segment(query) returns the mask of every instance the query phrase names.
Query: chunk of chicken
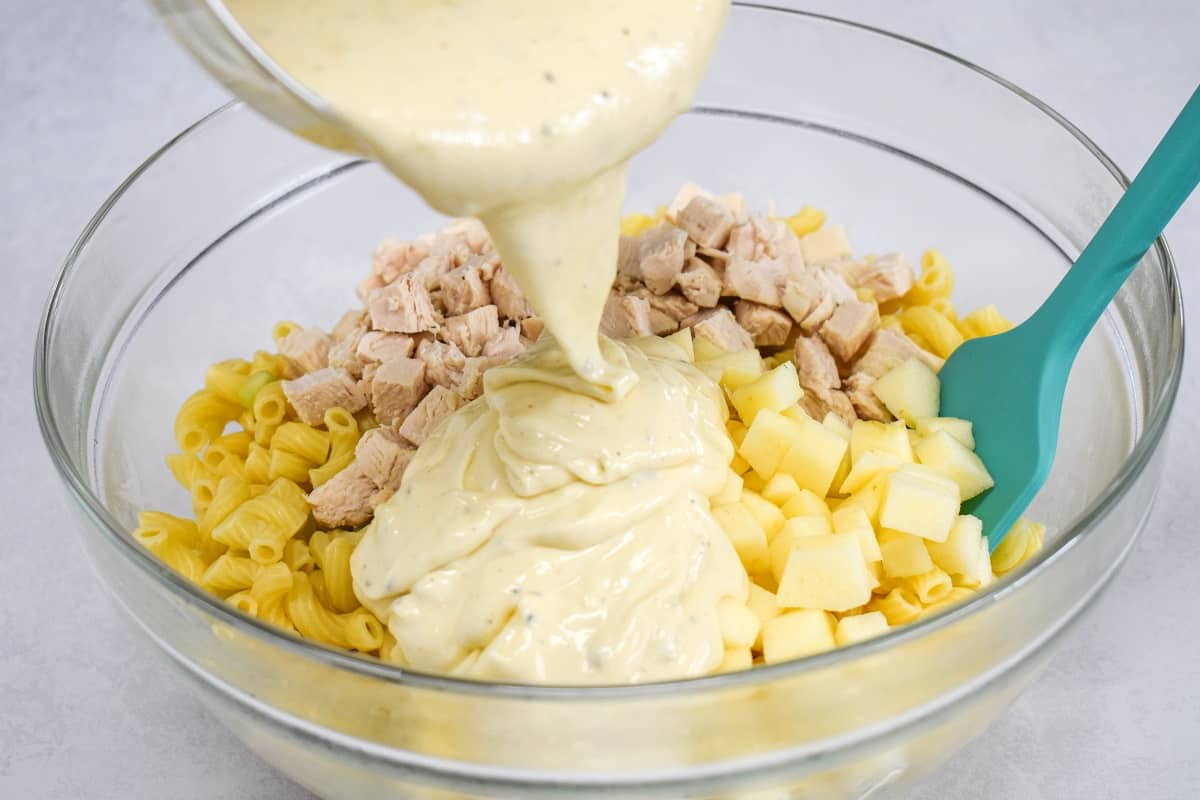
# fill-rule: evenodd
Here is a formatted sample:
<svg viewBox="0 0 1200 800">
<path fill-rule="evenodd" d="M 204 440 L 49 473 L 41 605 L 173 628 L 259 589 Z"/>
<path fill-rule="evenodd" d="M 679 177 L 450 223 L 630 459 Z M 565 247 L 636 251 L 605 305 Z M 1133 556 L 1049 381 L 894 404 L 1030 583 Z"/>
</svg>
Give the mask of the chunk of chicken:
<svg viewBox="0 0 1200 800">
<path fill-rule="evenodd" d="M 456 344 L 430 340 L 420 342 L 415 355 L 426 365 L 426 378 L 430 383 L 450 387 L 459 379 L 466 364 L 466 358 Z"/>
<path fill-rule="evenodd" d="M 380 490 L 356 463 L 352 463 L 308 495 L 308 501 L 312 508 L 314 519 L 323 528 L 357 527 L 367 522 L 371 517 L 373 509 L 372 501 Z"/>
<path fill-rule="evenodd" d="M 358 389 L 356 382 L 344 369 L 324 368 L 301 376 L 297 379 L 284 381 L 282 386 L 285 396 L 305 425 L 323 425 L 325 412 L 334 407 L 340 407 L 351 413 L 361 410 L 366 404 L 366 399 Z"/>
<path fill-rule="evenodd" d="M 889 422 L 893 420 L 893 416 L 873 392 L 873 388 L 876 378 L 864 372 L 855 372 L 846 378 L 843 384 L 847 396 L 851 402 L 859 417 L 869 420 L 884 422 Z"/>
<path fill-rule="evenodd" d="M 857 288 L 866 288 L 871 290 L 877 302 L 882 303 L 902 297 L 911 289 L 915 280 L 914 270 L 905 257 L 897 253 L 889 253 L 868 261 L 855 261 L 847 262 L 839 267 L 839 271 L 850 286 Z"/>
<path fill-rule="evenodd" d="M 605 304 L 600 324 L 600 333 L 615 339 L 652 335 L 653 329 L 650 317 L 650 306 L 646 300 L 638 297 L 611 292 Z"/>
<path fill-rule="evenodd" d="M 376 489 L 388 488 L 395 489 L 399 487 L 403 473 L 416 451 L 395 431 L 384 426 L 366 431 L 356 444 L 354 465 L 370 479 Z"/>
<path fill-rule="evenodd" d="M 865 303 L 857 301 L 842 302 L 819 329 L 820 335 L 835 356 L 845 362 L 852 361 L 879 325 L 878 307 L 873 303 Z"/>
<path fill-rule="evenodd" d="M 838 389 L 825 388 L 823 389 L 805 389 L 800 401 L 801 406 L 809 416 L 816 420 L 823 420 L 826 415 L 831 412 L 848 425 L 852 425 L 858 418 L 855 408 L 847 394 Z"/>
<path fill-rule="evenodd" d="M 671 289 L 684 266 L 686 257 L 687 233 L 672 225 L 665 224 L 645 232 L 639 238 L 639 263 L 638 270 L 645 285 L 655 294 L 664 294 Z"/>
<path fill-rule="evenodd" d="M 467 356 L 477 356 L 481 354 L 485 345 L 499 330 L 499 319 L 497 307 L 493 305 L 487 305 L 461 315 L 446 318 L 441 332 L 445 339 L 455 344 Z"/>
<path fill-rule="evenodd" d="M 727 307 L 722 306 L 717 308 L 702 311 L 684 321 L 686 327 L 691 327 L 695 336 L 703 337 L 725 351 L 732 352 L 753 348 L 754 343 L 750 334 L 738 324 L 734 316 Z"/>
<path fill-rule="evenodd" d="M 789 274 L 787 265 L 782 259 L 768 258 L 753 261 L 734 255 L 727 264 L 724 275 L 723 294 L 740 298 L 776 308 L 781 306 L 783 289 L 788 280 Z"/>
<path fill-rule="evenodd" d="M 791 317 L 780 310 L 746 300 L 739 300 L 735 302 L 734 311 L 737 323 L 751 335 L 756 346 L 765 347 L 782 345 L 786 343 L 793 324 Z"/>
<path fill-rule="evenodd" d="M 479 264 L 470 262 L 452 270 L 442 277 L 440 283 L 440 299 L 446 314 L 450 316 L 466 314 L 474 310 L 492 304 L 491 293 L 483 270 Z"/>
<path fill-rule="evenodd" d="M 427 393 L 429 386 L 426 376 L 426 365 L 421 359 L 404 358 L 383 362 L 376 370 L 371 383 L 371 401 L 375 416 L 381 425 L 397 427 Z"/>
<path fill-rule="evenodd" d="M 507 326 L 501 328 L 494 333 L 485 344 L 482 350 L 482 355 L 500 361 L 510 361 L 522 355 L 525 350 L 525 346 L 521 340 L 520 332 L 517 327 Z"/>
<path fill-rule="evenodd" d="M 492 301 L 497 307 L 501 316 L 506 319 L 519 320 L 534 316 L 535 312 L 521 291 L 515 280 L 508 271 L 501 266 L 495 273 L 491 281 L 490 286 Z"/>
<path fill-rule="evenodd" d="M 329 350 L 334 343 L 330 336 L 317 328 L 298 328 L 278 341 L 279 350 L 286 360 L 289 370 L 289 377 L 301 375 L 328 367 Z"/>
<path fill-rule="evenodd" d="M 855 372 L 863 373 L 873 378 L 881 377 L 888 372 L 911 358 L 918 358 L 935 371 L 940 370 L 943 360 L 921 348 L 900 332 L 880 328 L 873 334 L 865 350 L 853 365 Z"/>
<path fill-rule="evenodd" d="M 677 216 L 677 224 L 697 245 L 713 248 L 721 248 L 726 244 L 735 223 L 734 216 L 726 206 L 717 200 L 699 194 L 690 200 Z"/>
<path fill-rule="evenodd" d="M 801 386 L 806 390 L 834 389 L 842 386 L 837 364 L 827 345 L 820 339 L 814 336 L 798 336 L 794 344 L 792 360 L 796 367 Z"/>
<path fill-rule="evenodd" d="M 381 331 L 368 331 L 361 336 L 356 348 L 357 357 L 363 362 L 380 362 L 409 357 L 413 354 L 416 344 L 414 337 L 406 334 L 392 333 Z"/>
<path fill-rule="evenodd" d="M 447 417 L 461 406 L 462 400 L 456 393 L 442 386 L 434 386 L 399 427 L 399 434 L 416 446 L 422 445 L 442 420 Z"/>
<path fill-rule="evenodd" d="M 723 284 L 722 277 L 714 268 L 704 261 L 698 258 L 691 258 L 677 280 L 683 295 L 686 299 L 700 307 L 709 308 L 716 306 L 720 298 Z"/>
<path fill-rule="evenodd" d="M 413 273 L 408 273 L 390 285 L 374 290 L 368 295 L 367 304 L 373 327 L 379 330 L 402 333 L 415 333 L 434 329 L 440 323 L 440 317 L 433 306 L 427 286 Z"/>
<path fill-rule="evenodd" d="M 382 242 L 375 250 L 372 257 L 372 273 L 380 278 L 381 285 L 391 284 L 401 276 L 415 269 L 419 263 L 429 255 L 428 243 L 422 241 L 404 242 L 389 239 Z"/>
</svg>

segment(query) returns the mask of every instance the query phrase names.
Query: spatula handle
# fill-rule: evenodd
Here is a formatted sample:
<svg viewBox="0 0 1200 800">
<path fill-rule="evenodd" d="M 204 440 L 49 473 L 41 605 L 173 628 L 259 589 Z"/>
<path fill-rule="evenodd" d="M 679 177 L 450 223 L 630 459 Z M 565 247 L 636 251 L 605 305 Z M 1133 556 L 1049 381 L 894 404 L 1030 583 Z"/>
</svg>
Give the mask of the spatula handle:
<svg viewBox="0 0 1200 800">
<path fill-rule="evenodd" d="M 1068 368 L 1078 349 L 1109 303 L 1148 249 L 1200 181 L 1200 89 L 1197 89 L 1111 213 L 1065 277 L 1029 322 L 1045 335 L 1045 341 L 1060 349 L 1056 355 L 1065 358 Z"/>
</svg>

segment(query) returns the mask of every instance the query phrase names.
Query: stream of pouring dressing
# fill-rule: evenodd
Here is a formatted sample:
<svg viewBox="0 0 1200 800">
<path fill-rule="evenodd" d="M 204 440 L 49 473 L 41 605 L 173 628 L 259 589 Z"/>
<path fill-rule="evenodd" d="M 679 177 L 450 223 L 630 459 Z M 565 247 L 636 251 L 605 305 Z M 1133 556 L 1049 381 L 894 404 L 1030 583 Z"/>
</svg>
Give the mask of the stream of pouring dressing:
<svg viewBox="0 0 1200 800">
<path fill-rule="evenodd" d="M 548 333 L 521 365 L 493 370 L 485 377 L 485 395 L 456 414 L 421 448 L 396 496 L 382 506 L 351 560 L 356 592 L 397 638 L 401 660 L 415 667 L 526 682 L 611 683 L 681 677 L 711 671 L 723 657 L 715 604 L 724 596 L 745 600 L 748 581 L 735 553 L 708 511 L 708 497 L 720 490 L 732 452 L 723 428 L 724 402 L 709 380 L 662 348 L 612 343 L 598 336 L 600 316 L 613 279 L 627 162 L 690 103 L 727 15 L 728 0 L 376 0 L 352 4 L 334 0 L 229 0 L 227 5 L 246 30 L 280 66 L 327 101 L 364 152 L 378 160 L 441 212 L 482 218 L 503 260 L 541 316 Z"/>
</svg>

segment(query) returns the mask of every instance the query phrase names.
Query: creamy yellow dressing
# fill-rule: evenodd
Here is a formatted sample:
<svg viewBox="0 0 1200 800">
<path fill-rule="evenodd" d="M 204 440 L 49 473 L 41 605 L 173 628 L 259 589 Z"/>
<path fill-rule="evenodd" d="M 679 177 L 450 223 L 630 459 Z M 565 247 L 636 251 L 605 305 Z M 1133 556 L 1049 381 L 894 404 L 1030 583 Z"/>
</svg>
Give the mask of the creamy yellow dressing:
<svg viewBox="0 0 1200 800">
<path fill-rule="evenodd" d="M 327 101 L 359 150 L 379 160 L 441 212 L 482 218 L 502 258 L 545 323 L 548 333 L 522 363 L 488 372 L 483 396 L 456 413 L 419 449 L 397 494 L 382 506 L 351 559 L 355 589 L 362 602 L 386 622 L 407 665 L 515 682 L 610 683 L 676 678 L 712 672 L 724 655 L 716 604 L 725 596 L 745 601 L 749 585 L 744 568 L 711 514 L 708 500 L 725 482 L 733 449 L 724 427 L 725 402 L 717 386 L 660 341 L 628 345 L 599 338 L 599 319 L 613 279 L 627 162 L 689 104 L 728 12 L 728 0 L 372 0 L 228 0 L 237 19 L 279 65 Z"/>
<path fill-rule="evenodd" d="M 601 341 L 607 358 L 638 376 L 638 384 L 617 401 L 595 399 L 552 341 L 543 339 L 523 362 L 487 372 L 484 395 L 450 418 L 418 451 L 396 496 L 377 509 L 375 520 L 351 558 L 356 594 L 388 625 L 409 665 L 425 670 L 453 671 L 496 680 L 591 684 L 676 678 L 712 671 L 724 655 L 715 606 L 723 596 L 746 600 L 749 582 L 736 552 L 709 512 L 709 498 L 723 487 L 733 449 L 724 427 L 725 407 L 719 388 L 659 339 L 648 344 L 669 357 L 650 355 L 636 344 Z"/>
<path fill-rule="evenodd" d="M 728 0 L 281 0 L 227 0 L 230 10 L 261 47 L 288 72 L 327 101 L 367 154 L 380 161 L 439 210 L 449 214 L 477 216 L 484 221 L 504 261 L 576 368 L 603 391 L 630 380 L 606 367 L 597 349 L 597 332 L 604 301 L 615 274 L 618 229 L 627 159 L 650 142 L 688 105 L 706 67 L 728 9 Z"/>
</svg>

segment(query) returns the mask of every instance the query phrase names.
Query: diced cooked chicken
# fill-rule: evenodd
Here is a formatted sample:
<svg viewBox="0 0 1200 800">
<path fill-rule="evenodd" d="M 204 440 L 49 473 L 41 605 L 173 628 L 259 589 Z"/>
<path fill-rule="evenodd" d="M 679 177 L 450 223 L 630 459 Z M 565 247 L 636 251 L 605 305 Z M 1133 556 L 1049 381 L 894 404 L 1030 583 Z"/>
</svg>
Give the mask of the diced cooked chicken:
<svg viewBox="0 0 1200 800">
<path fill-rule="evenodd" d="M 335 337 L 334 342 L 329 351 L 328 366 L 345 370 L 355 378 L 361 375 L 363 363 L 358 354 L 357 350 L 362 338 L 368 331 L 365 311 L 358 320 L 359 324 L 351 330 L 340 337 Z"/>
<path fill-rule="evenodd" d="M 873 388 L 876 378 L 864 372 L 854 372 L 842 382 L 847 395 L 859 417 L 869 420 L 888 422 L 893 420 L 893 416 L 873 392 Z"/>
<path fill-rule="evenodd" d="M 356 351 L 360 360 L 364 362 L 380 362 L 410 357 L 413 353 L 416 346 L 416 341 L 414 337 L 406 334 L 392 333 L 380 331 L 367 331 L 359 340 Z"/>
<path fill-rule="evenodd" d="M 801 386 L 806 390 L 812 389 L 817 390 L 839 388 L 841 384 L 837 363 L 825 343 L 815 336 L 800 336 L 796 339 L 793 349 L 793 361 L 796 367 Z"/>
<path fill-rule="evenodd" d="M 404 471 L 416 451 L 395 431 L 384 426 L 366 431 L 356 444 L 354 465 L 369 478 L 377 489 L 395 489 L 399 487 Z"/>
<path fill-rule="evenodd" d="M 641 268 L 641 237 L 621 235 L 619 239 L 616 282 L 617 286 L 623 289 L 631 289 L 642 285 L 643 279 Z"/>
<path fill-rule="evenodd" d="M 750 334 L 738 324 L 733 314 L 726 307 L 722 306 L 717 308 L 703 311 L 684 321 L 687 326 L 692 328 L 694 335 L 702 337 L 726 351 L 731 352 L 749 349 L 755 345 Z"/>
<path fill-rule="evenodd" d="M 459 241 L 457 250 L 451 251 L 442 250 L 432 253 L 420 262 L 407 276 L 417 281 L 431 292 L 439 287 L 443 278 L 466 261 L 471 255 L 465 244 Z"/>
<path fill-rule="evenodd" d="M 664 294 L 671 289 L 684 266 L 686 257 L 685 247 L 688 234 L 673 225 L 665 224 L 641 234 L 639 238 L 639 271 L 646 286 L 656 294 Z"/>
<path fill-rule="evenodd" d="M 723 282 L 720 274 L 709 264 L 698 258 L 691 258 L 677 280 L 681 290 L 685 298 L 700 307 L 709 308 L 716 306 L 720 298 Z"/>
<path fill-rule="evenodd" d="M 368 295 L 367 304 L 373 328 L 380 330 L 401 333 L 417 333 L 435 328 L 441 320 L 433 306 L 427 286 L 413 273 L 408 273 L 390 285 L 373 291 Z"/>
<path fill-rule="evenodd" d="M 620 339 L 652 335 L 653 329 L 650 317 L 650 305 L 644 298 L 610 292 L 604 307 L 600 324 L 601 333 L 611 338 Z"/>
<path fill-rule="evenodd" d="M 712 197 L 711 194 L 695 183 L 687 182 L 681 186 L 676 195 L 668 205 L 665 214 L 666 218 L 674 223 L 682 211 L 695 197 Z"/>
<path fill-rule="evenodd" d="M 316 328 L 298 328 L 278 341 L 279 350 L 286 360 L 290 370 L 290 376 L 298 376 L 327 367 L 329 354 L 333 341 L 329 335 Z"/>
<path fill-rule="evenodd" d="M 789 226 L 782 220 L 759 216 L 751 218 L 746 222 L 733 228 L 730 233 L 727 249 L 731 256 L 755 261 L 765 259 L 779 259 L 783 261 L 790 272 L 800 271 L 805 264 L 799 241 Z"/>
<path fill-rule="evenodd" d="M 681 321 L 697 313 L 701 308 L 678 292 L 672 292 L 660 295 L 654 293 L 642 286 L 628 293 L 634 296 L 639 297 L 647 301 L 652 310 L 660 313 L 666 316 L 675 323 L 674 329 L 677 330 Z"/>
<path fill-rule="evenodd" d="M 735 224 L 734 216 L 726 206 L 717 200 L 703 195 L 698 195 L 690 200 L 677 216 L 677 225 L 684 230 L 689 237 L 699 245 L 714 248 L 719 248 L 725 245 Z"/>
<path fill-rule="evenodd" d="M 848 425 L 852 425 L 858 418 L 855 408 L 846 393 L 838 389 L 824 388 L 822 389 L 805 389 L 800 401 L 800 405 L 807 414 L 817 421 L 822 420 L 828 412 L 832 412 Z"/>
<path fill-rule="evenodd" d="M 539 317 L 529 317 L 520 321 L 520 335 L 531 342 L 536 342 L 540 337 L 544 329 L 544 323 Z"/>
<path fill-rule="evenodd" d="M 345 312 L 334 327 L 331 334 L 335 342 L 341 342 L 349 337 L 361 335 L 361 331 L 365 330 L 369 323 L 367 313 L 361 308 Z"/>
<path fill-rule="evenodd" d="M 848 284 L 856 288 L 866 288 L 872 291 L 877 302 L 881 303 L 900 298 L 909 292 L 915 280 L 914 270 L 905 257 L 897 253 L 889 253 L 868 261 L 854 261 L 843 264 L 839 269 Z"/>
<path fill-rule="evenodd" d="M 534 316 L 535 312 L 509 272 L 501 266 L 495 273 L 490 285 L 492 301 L 497 307 L 501 315 L 506 319 L 519 320 Z"/>
<path fill-rule="evenodd" d="M 344 369 L 324 368 L 301 376 L 294 380 L 284 381 L 282 387 L 287 400 L 295 409 L 301 420 L 308 425 L 323 425 L 325 412 L 330 408 L 339 407 L 351 413 L 361 410 L 366 404 L 366 397 L 359 391 L 355 381 Z"/>
<path fill-rule="evenodd" d="M 524 353 L 525 347 L 521 340 L 520 332 L 517 327 L 508 326 L 498 329 L 485 344 L 482 350 L 482 355 L 499 360 L 508 361 L 516 358 Z"/>
<path fill-rule="evenodd" d="M 909 359 L 915 357 L 920 359 L 935 371 L 940 370 L 943 360 L 921 348 L 900 332 L 880 328 L 872 336 L 864 352 L 853 365 L 855 372 L 863 373 L 873 378 L 880 377 Z"/>
<path fill-rule="evenodd" d="M 481 354 L 485 345 L 499 330 L 498 308 L 494 305 L 486 305 L 465 314 L 445 318 L 442 333 L 446 340 L 454 343 L 466 356 L 477 356 Z"/>
<path fill-rule="evenodd" d="M 466 358 L 456 344 L 437 341 L 428 340 L 420 343 L 415 354 L 426 366 L 426 377 L 432 384 L 451 386 L 459 379 L 466 363 Z"/>
<path fill-rule="evenodd" d="M 426 365 L 421 359 L 403 358 L 381 363 L 374 375 L 371 384 L 371 401 L 375 416 L 381 425 L 396 427 L 413 410 L 430 388 L 426 378 Z"/>
<path fill-rule="evenodd" d="M 407 416 L 399 428 L 399 434 L 418 447 L 423 444 L 440 422 L 461 406 L 462 400 L 456 393 L 442 386 L 434 386 L 411 413 Z"/>
<path fill-rule="evenodd" d="M 380 278 L 382 285 L 390 284 L 402 275 L 414 270 L 421 261 L 429 255 L 429 250 L 425 242 L 419 240 L 414 242 L 402 242 L 388 239 L 382 242 L 375 250 L 372 257 L 372 273 Z"/>
<path fill-rule="evenodd" d="M 781 306 L 784 287 L 788 280 L 788 267 L 782 259 L 766 258 L 753 261 L 734 255 L 727 264 L 724 275 L 723 294 L 737 297 L 777 308 Z"/>
<path fill-rule="evenodd" d="M 737 300 L 734 307 L 735 317 L 738 324 L 750 334 L 756 346 L 777 346 L 785 344 L 791 331 L 793 321 L 789 315 L 777 309 L 745 300 Z"/>
<path fill-rule="evenodd" d="M 801 326 L 805 333 L 814 332 L 831 316 L 839 303 L 848 302 L 856 299 L 855 294 L 840 276 L 819 267 L 811 267 L 789 277 L 782 293 L 782 305 Z"/>
<path fill-rule="evenodd" d="M 821 325 L 820 335 L 835 356 L 845 362 L 851 361 L 878 327 L 879 323 L 878 307 L 873 303 L 865 303 L 857 301 L 850 301 L 839 304 L 830 318 Z"/>
<path fill-rule="evenodd" d="M 469 235 L 463 230 L 451 226 L 435 234 L 429 245 L 429 256 L 436 259 L 436 263 L 442 274 L 467 262 L 477 252 L 471 247 Z"/>
<path fill-rule="evenodd" d="M 825 264 L 851 258 L 852 252 L 844 225 L 825 225 L 825 226 L 803 237 L 800 241 L 801 250 L 806 263 L 810 265 Z"/>
<path fill-rule="evenodd" d="M 478 263 L 467 263 L 450 271 L 440 279 L 440 300 L 447 316 L 466 314 L 478 308 L 491 304 L 491 293 L 482 269 Z"/>
<path fill-rule="evenodd" d="M 747 204 L 744 196 L 740 193 L 736 192 L 718 196 L 716 199 L 723 204 L 733 217 L 736 224 L 740 224 L 745 222 L 749 216 Z"/>
<path fill-rule="evenodd" d="M 352 463 L 308 495 L 314 518 L 323 528 L 356 527 L 371 519 L 373 508 L 372 502 L 379 489 L 359 467 L 357 463 Z"/>
<path fill-rule="evenodd" d="M 453 221 L 450 226 L 446 229 L 447 233 L 460 237 L 472 252 L 478 254 L 489 252 L 492 248 L 492 243 L 489 234 L 481 221 L 475 218 L 460 218 Z"/>
<path fill-rule="evenodd" d="M 507 363 L 507 360 L 489 356 L 479 356 L 465 359 L 464 365 L 451 383 L 449 387 L 454 393 L 461 397 L 464 402 L 468 402 L 478 397 L 483 392 L 483 379 L 485 372 L 495 366 Z"/>
</svg>

